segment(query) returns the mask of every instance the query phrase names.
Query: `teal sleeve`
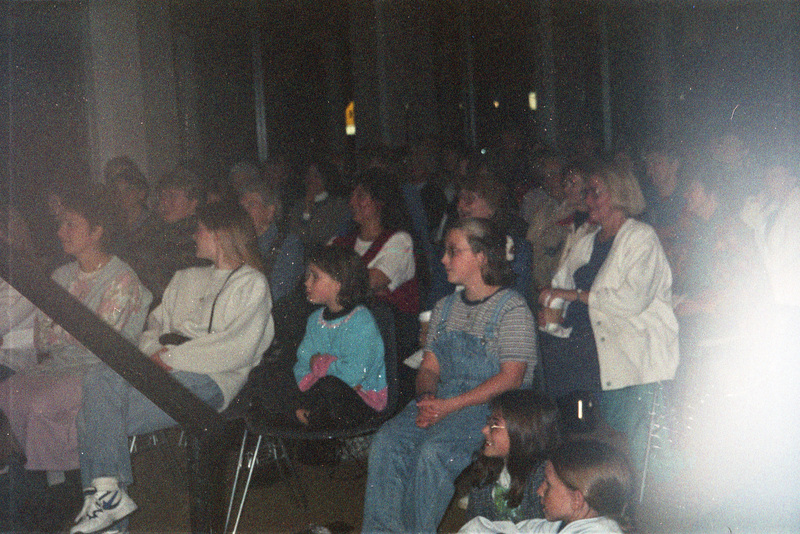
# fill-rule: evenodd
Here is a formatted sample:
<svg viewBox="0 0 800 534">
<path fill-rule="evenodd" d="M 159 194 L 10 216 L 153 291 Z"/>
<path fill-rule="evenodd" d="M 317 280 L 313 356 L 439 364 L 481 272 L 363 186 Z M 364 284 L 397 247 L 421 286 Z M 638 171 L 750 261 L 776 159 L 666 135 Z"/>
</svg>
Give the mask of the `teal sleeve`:
<svg viewBox="0 0 800 534">
<path fill-rule="evenodd" d="M 337 357 L 328 370 L 328 375 L 335 376 L 352 387 L 359 385 L 366 390 L 380 390 L 386 386 L 383 340 L 371 313 L 367 309 L 361 308 L 347 323 L 342 325 L 341 332 L 336 338 L 331 354 Z"/>
<path fill-rule="evenodd" d="M 328 351 L 323 347 L 319 347 L 320 337 L 318 330 L 318 317 L 322 312 L 322 308 L 311 314 L 307 322 L 305 333 L 297 352 L 297 360 L 293 370 L 295 378 L 298 383 L 311 371 L 310 366 L 310 360 L 316 354 Z"/>
</svg>

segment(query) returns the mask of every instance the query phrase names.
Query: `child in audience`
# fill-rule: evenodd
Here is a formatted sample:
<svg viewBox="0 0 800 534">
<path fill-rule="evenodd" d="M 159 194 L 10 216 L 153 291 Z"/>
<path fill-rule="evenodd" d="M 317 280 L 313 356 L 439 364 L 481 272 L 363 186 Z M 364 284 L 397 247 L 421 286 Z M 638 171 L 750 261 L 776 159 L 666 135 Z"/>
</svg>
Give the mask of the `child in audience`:
<svg viewBox="0 0 800 534">
<path fill-rule="evenodd" d="M 493 522 L 483 517 L 476 517 L 459 530 L 463 533 L 523 533 L 527 534 L 546 533 L 577 534 L 621 534 L 626 523 L 624 519 L 626 507 L 632 486 L 632 475 L 628 463 L 622 454 L 609 445 L 594 440 L 584 440 L 565 443 L 557 449 L 545 466 L 545 479 L 537 490 L 546 519 L 532 519 L 514 523 L 507 521 Z"/>
<path fill-rule="evenodd" d="M 302 393 L 295 413 L 301 423 L 313 428 L 353 426 L 364 422 L 386 407 L 388 396 L 383 341 L 373 316 L 362 303 L 369 289 L 367 269 L 355 251 L 340 247 L 327 246 L 314 249 L 310 256 L 306 276 L 305 286 L 308 300 L 312 303 L 323 305 L 308 318 L 305 334 L 297 353 L 294 376 Z"/>
<path fill-rule="evenodd" d="M 515 521 L 545 517 L 536 490 L 544 480 L 544 469 L 546 460 L 558 444 L 560 437 L 557 407 L 553 401 L 530 390 L 510 390 L 493 399 L 490 406 L 492 414 L 481 432 L 486 438 L 478 459 L 471 466 L 477 477 L 476 486 L 469 495 L 466 516 L 468 520 L 481 515 L 492 521 L 506 520 Z"/>
</svg>

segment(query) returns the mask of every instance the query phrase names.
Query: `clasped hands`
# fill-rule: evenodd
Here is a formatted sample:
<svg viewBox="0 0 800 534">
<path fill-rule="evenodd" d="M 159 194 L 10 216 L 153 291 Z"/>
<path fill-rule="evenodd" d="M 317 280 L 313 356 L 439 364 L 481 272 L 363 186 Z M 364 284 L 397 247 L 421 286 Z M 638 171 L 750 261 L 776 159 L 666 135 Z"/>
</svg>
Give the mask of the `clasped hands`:
<svg viewBox="0 0 800 534">
<path fill-rule="evenodd" d="M 454 411 L 449 399 L 438 399 L 432 394 L 427 394 L 417 401 L 418 413 L 416 419 L 416 425 L 421 428 L 427 428 L 440 421 L 445 417 Z"/>
</svg>

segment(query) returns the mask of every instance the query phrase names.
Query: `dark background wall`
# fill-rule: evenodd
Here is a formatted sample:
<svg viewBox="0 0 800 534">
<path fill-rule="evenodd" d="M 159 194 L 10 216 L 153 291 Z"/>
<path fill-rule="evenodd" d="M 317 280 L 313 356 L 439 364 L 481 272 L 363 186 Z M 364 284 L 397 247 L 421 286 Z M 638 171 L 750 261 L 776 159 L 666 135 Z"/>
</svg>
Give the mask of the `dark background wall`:
<svg viewBox="0 0 800 534">
<path fill-rule="evenodd" d="M 709 129 L 733 125 L 752 132 L 794 131 L 797 125 L 795 82 L 797 8 L 793 2 L 602 3 L 567 0 L 380 1 L 356 0 L 257 2 L 190 0 L 172 2 L 168 14 L 175 46 L 192 65 L 192 78 L 177 78 L 191 89 L 176 91 L 183 123 L 182 156 L 208 160 L 218 173 L 239 159 L 258 159 L 253 84 L 253 29 L 258 33 L 262 53 L 267 136 L 271 150 L 308 145 L 340 151 L 380 140 L 396 145 L 427 135 L 470 144 L 468 50 L 473 58 L 476 141 L 480 147 L 494 142 L 503 124 L 518 124 L 531 136 L 542 136 L 549 124 L 556 125 L 552 140 L 563 149 L 582 135 L 602 136 L 605 131 L 635 143 L 643 134 L 662 127 L 700 135 Z M 0 33 L 0 100 L 7 111 L 0 119 L 0 137 L 5 147 L 0 162 L 13 179 L 8 185 L 17 197 L 32 198 L 53 178 L 88 173 L 84 72 L 83 2 L 6 2 Z M 357 140 L 344 136 L 344 106 L 356 100 Z M 609 114 L 603 115 L 603 57 L 608 59 Z M 552 42 L 544 42 L 542 12 L 551 11 Z M 545 109 L 528 110 L 527 92 L 536 90 Z M 552 53 L 552 72 L 546 68 L 548 46 Z"/>
</svg>

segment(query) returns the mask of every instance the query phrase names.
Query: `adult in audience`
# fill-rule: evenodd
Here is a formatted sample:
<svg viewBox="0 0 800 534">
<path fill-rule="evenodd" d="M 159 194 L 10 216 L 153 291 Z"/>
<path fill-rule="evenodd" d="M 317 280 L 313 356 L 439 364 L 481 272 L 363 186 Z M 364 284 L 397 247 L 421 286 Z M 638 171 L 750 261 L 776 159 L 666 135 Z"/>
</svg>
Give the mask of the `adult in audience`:
<svg viewBox="0 0 800 534">
<path fill-rule="evenodd" d="M 138 239 L 123 250 L 120 257 L 128 263 L 135 270 L 142 282 L 153 293 L 153 304 L 160 302 L 163 292 L 176 271 L 192 266 L 208 264 L 206 260 L 198 259 L 195 253 L 195 243 L 192 237 L 196 229 L 197 223 L 195 212 L 202 197 L 202 189 L 200 180 L 197 174 L 184 167 L 178 167 L 160 180 L 157 186 L 158 197 L 157 212 L 160 221 L 151 227 Z"/>
<path fill-rule="evenodd" d="M 262 164 L 261 175 L 261 179 L 278 194 L 282 206 L 285 210 L 281 214 L 291 213 L 297 203 L 302 201 L 304 194 L 303 188 L 298 186 L 298 182 L 295 170 L 293 165 L 289 158 L 289 155 L 283 148 L 271 151 L 270 157 Z"/>
<path fill-rule="evenodd" d="M 28 469 L 48 471 L 48 482 L 53 485 L 64 481 L 64 471 L 78 468 L 78 446 L 76 436 L 75 418 L 81 405 L 81 379 L 88 369 L 99 363 L 99 359 L 52 320 L 39 312 L 35 326 L 35 338 L 40 364 L 15 374 L 0 385 L 0 406 L 8 417 L 14 434 L 25 450 Z M 58 236 L 65 252 L 76 260 L 57 269 L 51 278 L 104 321 L 132 342 L 137 342 L 152 298 L 131 268 L 109 252 L 114 230 L 117 226 L 112 204 L 97 186 L 70 190 L 61 197 L 62 207 Z"/>
<path fill-rule="evenodd" d="M 333 238 L 344 233 L 350 220 L 350 215 L 340 174 L 334 165 L 322 159 L 314 159 L 307 164 L 303 177 L 305 188 L 305 197 L 302 202 L 298 203 L 290 214 L 287 221 L 289 229 L 299 236 L 305 247 L 326 244 Z"/>
<path fill-rule="evenodd" d="M 754 236 L 738 218 L 738 213 L 730 209 L 728 195 L 720 194 L 721 178 L 710 165 L 703 164 L 688 170 L 686 192 L 687 227 L 680 236 L 674 250 L 674 307 L 680 323 L 681 355 L 689 355 L 701 340 L 742 340 L 748 337 L 760 339 L 756 325 L 762 324 L 764 329 L 773 324 L 774 305 L 763 297 L 771 291 L 758 254 Z"/>
<path fill-rule="evenodd" d="M 260 171 L 257 166 L 249 161 L 243 160 L 234 164 L 229 171 L 228 176 L 228 181 L 234 190 L 238 192 L 241 186 L 249 182 L 255 181 L 260 179 Z"/>
<path fill-rule="evenodd" d="M 353 220 L 357 226 L 356 230 L 334 240 L 333 244 L 354 249 L 368 267 L 370 287 L 376 297 L 393 305 L 396 312 L 399 356 L 405 357 L 415 350 L 417 345 L 417 315 L 419 311 L 420 297 L 416 274 L 416 262 L 412 237 L 406 230 L 408 217 L 403 208 L 404 204 L 395 177 L 378 168 L 372 168 L 359 176 L 350 200 Z"/>
<path fill-rule="evenodd" d="M 561 182 L 563 163 L 561 156 L 555 151 L 545 149 L 539 151 L 533 158 L 534 163 L 532 177 L 532 183 L 521 198 L 520 205 L 520 215 L 529 225 L 533 220 L 534 215 L 541 210 L 551 211 L 556 210 L 563 197 L 563 191 L 561 187 Z"/>
<path fill-rule="evenodd" d="M 282 202 L 276 190 L 262 180 L 243 183 L 239 189 L 239 202 L 248 213 L 255 227 L 258 249 L 270 287 L 273 305 L 273 318 L 275 322 L 276 338 L 271 351 L 274 358 L 283 355 L 291 358 L 302 338 L 305 326 L 305 320 L 311 310 L 306 300 L 300 284 L 305 269 L 304 262 L 304 247 L 297 234 L 288 229 L 282 216 Z"/>
<path fill-rule="evenodd" d="M 253 223 L 257 237 L 258 248 L 270 286 L 273 302 L 277 302 L 290 293 L 298 284 L 305 270 L 303 254 L 303 246 L 298 236 L 279 223 L 282 219 L 282 204 L 276 190 L 261 181 L 243 183 L 239 190 L 239 202 L 249 215 Z"/>
<path fill-rule="evenodd" d="M 565 202 L 572 214 L 558 222 L 567 227 L 567 234 L 561 249 L 561 253 L 553 275 L 569 256 L 575 244 L 595 229 L 595 225 L 589 220 L 588 207 L 586 203 L 586 183 L 591 167 L 590 162 L 575 162 L 565 165 L 562 180 L 565 196 Z"/>
<path fill-rule="evenodd" d="M 582 227 L 588 218 L 588 210 L 586 206 L 584 193 L 586 173 L 586 165 L 571 164 L 563 165 L 558 185 L 555 177 L 548 178 L 546 190 L 550 199 L 560 199 L 557 205 L 548 201 L 543 203 L 541 207 L 530 215 L 526 238 L 532 245 L 533 294 L 537 295 L 540 290 L 550 285 L 554 273 L 564 255 L 563 250 L 574 245 L 579 228 L 583 236 L 590 226 Z"/>
<path fill-rule="evenodd" d="M 149 190 L 148 182 L 137 166 L 126 157 L 121 157 L 110 160 L 106 167 L 106 185 L 110 187 L 115 194 L 116 203 L 123 223 L 121 232 L 114 245 L 116 250 L 123 255 L 126 248 L 134 245 L 138 240 L 143 238 L 157 223 L 157 219 L 147 205 Z"/>
<path fill-rule="evenodd" d="M 483 439 L 481 429 L 490 413 L 488 401 L 502 392 L 530 384 L 528 370 L 536 364 L 536 334 L 530 310 L 519 294 L 509 288 L 513 281 L 513 274 L 506 259 L 506 236 L 487 219 L 462 219 L 448 234 L 443 260 L 450 282 L 465 287 L 438 302 L 434 310 L 424 355 L 416 380 L 416 402 L 409 403 L 400 414 L 385 424 L 374 437 L 370 451 L 363 525 L 364 532 L 435 532 L 454 492 L 453 481 L 467 465 Z"/>
<path fill-rule="evenodd" d="M 150 314 L 145 332 L 141 336 L 139 348 L 200 399 L 216 410 L 223 410 L 241 389 L 251 369 L 258 364 L 274 335 L 269 289 L 255 246 L 255 233 L 247 213 L 235 203 L 216 203 L 198 209 L 199 223 L 195 235 L 198 256 L 214 262 L 211 266 L 190 268 L 177 272 L 166 289 L 161 304 Z M 82 480 L 85 490 L 84 505 L 70 533 L 99 532 L 117 523 L 138 508 L 124 489 L 133 482 L 128 442 L 129 436 L 161 429 L 176 424 L 170 417 L 106 365 L 97 365 L 84 377 L 84 401 L 79 429 Z"/>
<path fill-rule="evenodd" d="M 672 309 L 672 273 L 653 227 L 631 218 L 644 210 L 644 199 L 634 176 L 608 164 L 598 169 L 589 176 L 587 198 L 590 220 L 599 226 L 598 230 L 579 241 L 553 279 L 552 288 L 541 291 L 540 302 L 549 309 L 547 322 L 561 322 L 561 315 L 553 305 L 553 298 L 568 303 L 562 325 L 567 341 L 543 351 L 543 366 L 546 389 L 553 398 L 562 398 L 581 389 L 591 392 L 600 403 L 600 411 L 612 428 L 627 435 L 633 462 L 640 472 L 644 462 L 654 397 L 662 395 L 661 382 L 674 378 L 679 358 L 677 321 Z"/>
<path fill-rule="evenodd" d="M 525 238 L 527 224 L 509 207 L 511 203 L 508 189 L 484 163 L 478 161 L 476 166 L 470 169 L 459 193 L 458 212 L 460 218 L 478 217 L 491 219 L 507 237 L 508 251 L 511 263 L 511 268 L 515 275 L 514 288 L 529 302 L 530 289 L 532 284 L 531 271 L 532 254 L 531 245 Z"/>
<path fill-rule="evenodd" d="M 758 194 L 748 197 L 740 215 L 741 220 L 753 231 L 759 256 L 767 272 L 771 290 L 771 298 L 781 311 L 773 310 L 785 326 L 784 331 L 795 331 L 800 317 L 800 278 L 797 271 L 800 264 L 800 187 L 795 150 L 787 147 L 783 152 L 777 151 L 763 156 L 763 166 L 761 190 Z"/>
<path fill-rule="evenodd" d="M 683 180 L 684 162 L 676 142 L 670 139 L 657 139 L 651 141 L 650 146 L 645 150 L 643 159 L 645 164 L 647 180 L 643 189 L 646 205 L 643 220 L 649 224 L 655 229 L 665 251 L 671 251 L 676 237 L 681 230 L 680 226 L 681 216 L 686 202 L 685 197 L 685 181 Z"/>
</svg>

